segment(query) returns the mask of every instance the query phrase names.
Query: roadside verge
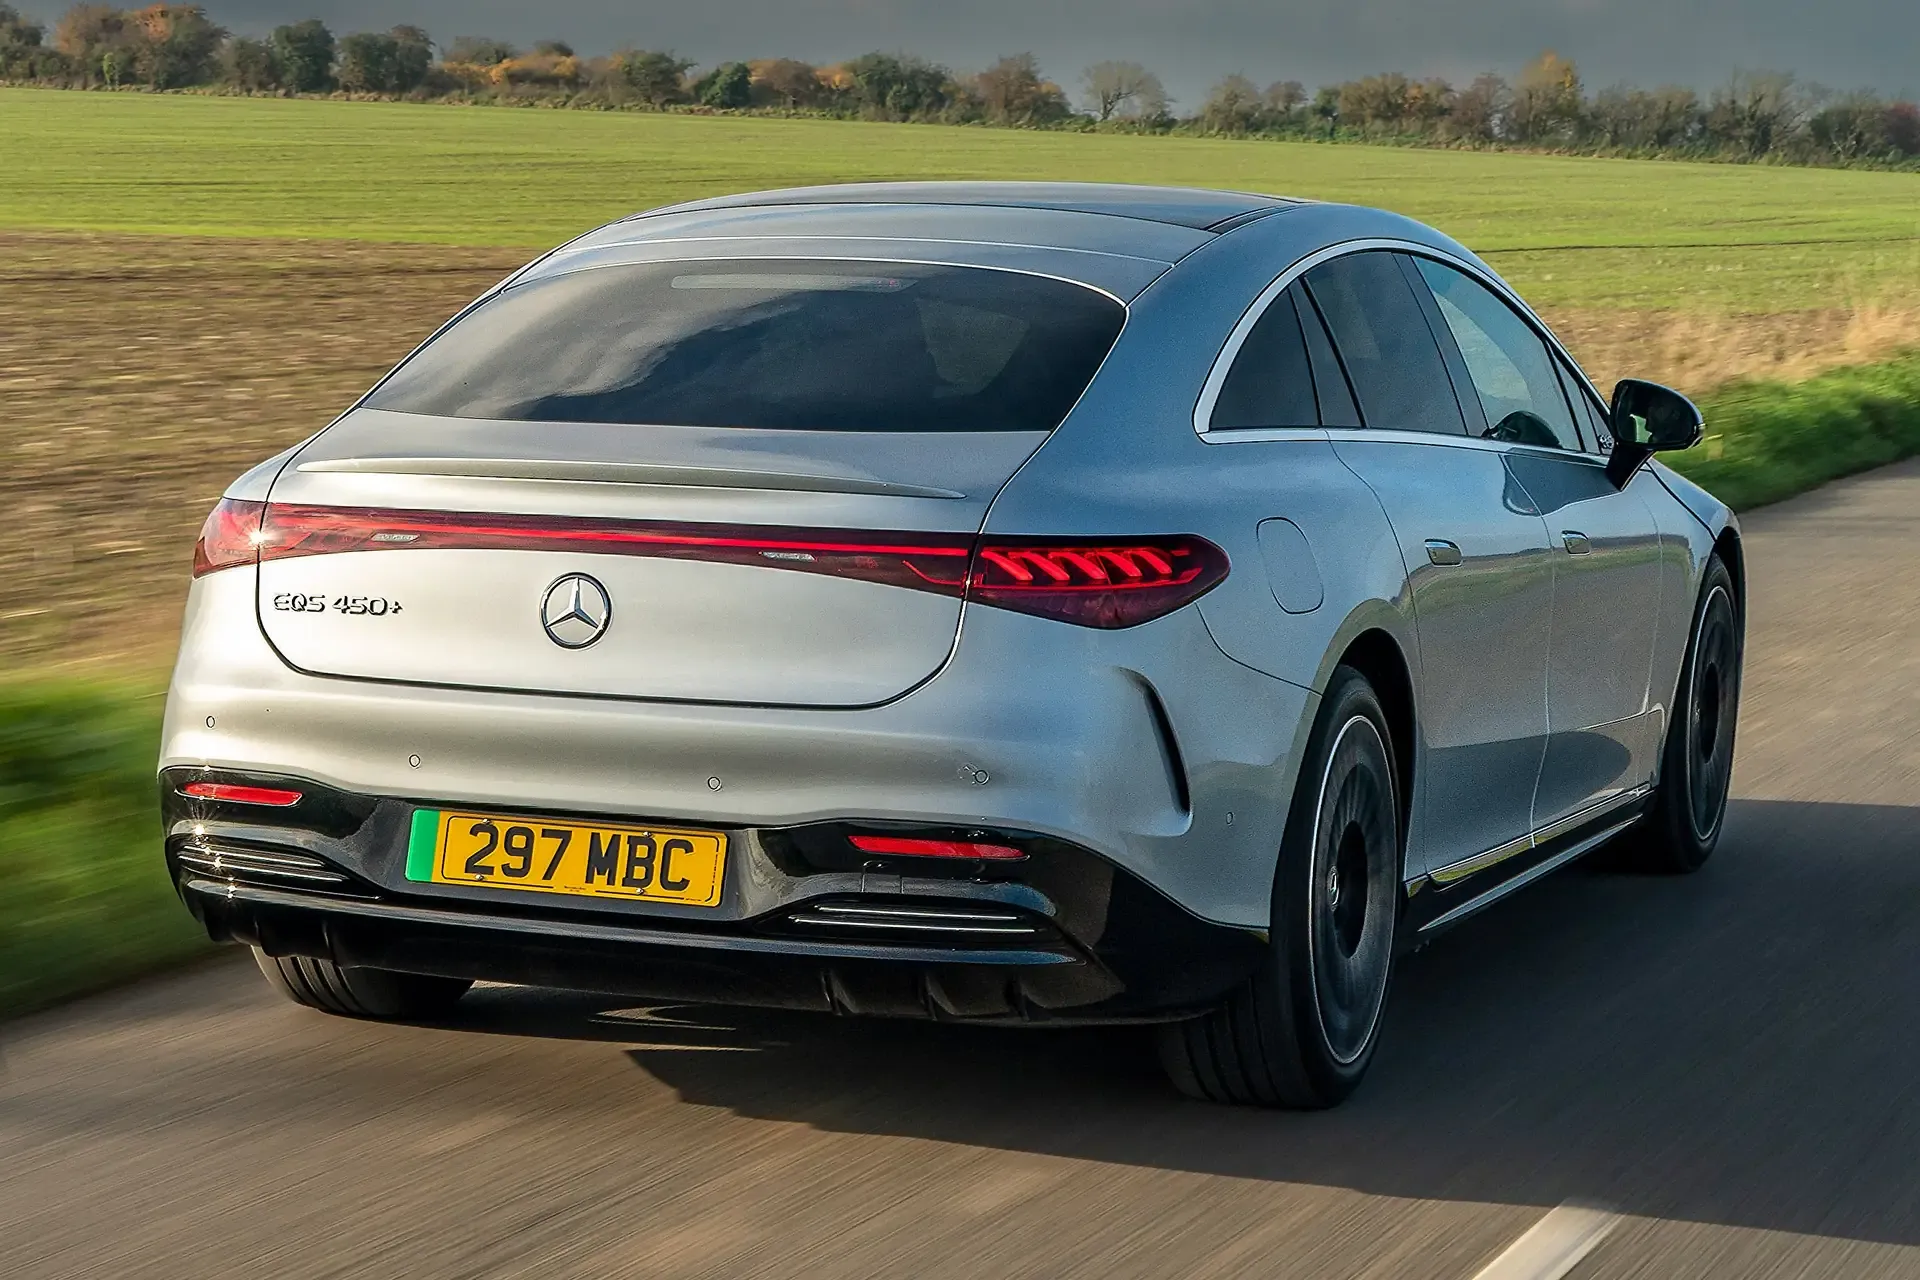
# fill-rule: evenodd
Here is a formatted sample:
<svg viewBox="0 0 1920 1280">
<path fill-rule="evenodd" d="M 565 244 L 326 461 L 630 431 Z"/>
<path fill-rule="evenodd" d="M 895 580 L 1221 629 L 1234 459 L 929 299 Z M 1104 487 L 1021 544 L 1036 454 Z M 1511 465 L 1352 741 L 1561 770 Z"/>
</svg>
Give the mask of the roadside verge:
<svg viewBox="0 0 1920 1280">
<path fill-rule="evenodd" d="M 1678 470 L 1740 511 L 1779 501 L 1831 480 L 1920 454 L 1920 351 L 1888 361 L 1834 369 L 1797 383 L 1756 381 L 1727 384 L 1701 398 L 1707 435 L 1701 447 L 1668 460 Z"/>
<path fill-rule="evenodd" d="M 209 945 L 177 900 L 161 865 L 153 772 L 161 711 L 160 694 L 147 689 L 52 679 L 0 683 L 0 886 L 0 1019 L 191 957 Z"/>
</svg>

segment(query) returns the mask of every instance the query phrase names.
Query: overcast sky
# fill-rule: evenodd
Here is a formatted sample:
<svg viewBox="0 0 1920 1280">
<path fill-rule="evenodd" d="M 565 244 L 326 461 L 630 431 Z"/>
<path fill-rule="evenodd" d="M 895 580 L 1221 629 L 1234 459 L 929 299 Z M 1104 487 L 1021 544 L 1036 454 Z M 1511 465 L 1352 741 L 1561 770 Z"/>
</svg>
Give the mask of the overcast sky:
<svg viewBox="0 0 1920 1280">
<path fill-rule="evenodd" d="M 1158 72 L 1176 98 L 1193 106 L 1222 75 L 1239 70 L 1261 83 L 1295 78 L 1311 85 L 1389 69 L 1464 80 L 1487 68 L 1508 74 L 1548 46 L 1577 61 L 1589 85 L 1683 83 L 1710 89 L 1737 67 L 1787 69 L 1829 86 L 1907 92 L 1920 88 L 1920 5 L 1913 0 L 944 0 L 541 0 L 204 0 L 214 20 L 247 33 L 300 17 L 320 16 L 339 32 L 415 22 L 443 42 L 460 35 L 486 35 L 518 42 L 557 37 L 590 54 L 626 47 L 669 48 L 702 62 L 781 55 L 831 63 L 875 48 L 916 52 L 961 70 L 977 69 L 1004 53 L 1032 51 L 1050 77 L 1074 90 L 1082 67 L 1102 59 L 1136 59 Z"/>
</svg>

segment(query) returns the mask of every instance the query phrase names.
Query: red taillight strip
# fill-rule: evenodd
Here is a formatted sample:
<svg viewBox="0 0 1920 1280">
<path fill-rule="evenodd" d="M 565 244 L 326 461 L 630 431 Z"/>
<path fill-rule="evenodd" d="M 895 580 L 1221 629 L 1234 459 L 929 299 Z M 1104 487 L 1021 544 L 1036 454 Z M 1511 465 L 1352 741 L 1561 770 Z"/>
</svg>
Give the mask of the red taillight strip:
<svg viewBox="0 0 1920 1280">
<path fill-rule="evenodd" d="M 960 594 L 974 538 L 964 534 L 909 534 L 835 530 L 773 530 L 748 526 L 679 524 L 586 517 L 397 510 L 272 504 L 267 511 L 260 549 L 262 562 L 322 554 L 384 550 L 543 550 L 713 561 L 860 578 L 914 588 Z"/>
<path fill-rule="evenodd" d="M 994 860 L 1015 860 L 1027 856 L 1022 850 L 1009 846 L 989 843 L 867 835 L 849 835 L 848 840 L 858 850 L 869 853 L 925 857 Z"/>
<path fill-rule="evenodd" d="M 301 791 L 234 784 L 195 782 L 186 784 L 181 790 L 184 795 L 192 798 L 232 803 L 273 807 L 289 807 L 298 803 L 302 798 Z"/>
<path fill-rule="evenodd" d="M 1050 538 L 1012 540 L 955 533 L 910 533 L 690 524 L 583 517 L 272 504 L 254 540 L 262 563 L 315 555 L 383 550 L 560 550 L 740 564 L 836 576 L 967 598 L 974 602 L 1101 628 L 1128 627 L 1171 613 L 1216 586 L 1228 573 L 1227 559 L 1217 546 L 1192 534 L 1113 540 Z"/>
<path fill-rule="evenodd" d="M 208 515 L 194 549 L 192 576 L 197 578 L 219 570 L 256 563 L 257 543 L 265 506 L 264 502 L 223 498 Z"/>
<path fill-rule="evenodd" d="M 502 542 L 529 549 L 551 549 L 571 543 L 582 550 L 616 554 L 630 547 L 640 554 L 677 548 L 958 558 L 968 556 L 973 539 L 966 535 L 935 534 L 915 535 L 828 530 L 793 533 L 736 526 L 676 525 L 594 518 L 277 505 L 269 507 L 262 548 L 263 560 L 348 550 L 415 549 L 503 549 Z"/>
</svg>

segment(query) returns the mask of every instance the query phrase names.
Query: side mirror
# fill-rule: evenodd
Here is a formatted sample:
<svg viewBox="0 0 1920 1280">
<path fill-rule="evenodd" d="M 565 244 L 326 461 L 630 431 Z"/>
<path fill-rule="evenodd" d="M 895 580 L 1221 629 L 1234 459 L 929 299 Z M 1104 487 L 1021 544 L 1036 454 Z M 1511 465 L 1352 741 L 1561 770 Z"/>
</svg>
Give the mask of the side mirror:
<svg viewBox="0 0 1920 1280">
<path fill-rule="evenodd" d="M 1690 449 L 1702 440 L 1705 420 L 1696 405 L 1678 392 L 1659 384 L 1628 378 L 1616 384 L 1608 423 L 1616 444 L 1608 463 L 1608 476 L 1621 488 L 1653 452 Z"/>
</svg>

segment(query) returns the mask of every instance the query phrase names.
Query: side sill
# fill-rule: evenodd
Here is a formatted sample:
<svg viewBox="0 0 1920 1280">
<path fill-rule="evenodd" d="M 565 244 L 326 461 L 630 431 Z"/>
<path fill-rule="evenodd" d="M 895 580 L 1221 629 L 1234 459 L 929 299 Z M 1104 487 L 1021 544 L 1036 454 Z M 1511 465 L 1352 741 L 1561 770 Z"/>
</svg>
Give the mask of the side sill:
<svg viewBox="0 0 1920 1280">
<path fill-rule="evenodd" d="M 1422 876 L 1408 885 L 1407 918 L 1414 941 L 1426 940 L 1604 844 L 1637 822 L 1647 807 L 1652 788 L 1645 786 L 1545 827 L 1531 835 Z"/>
</svg>

